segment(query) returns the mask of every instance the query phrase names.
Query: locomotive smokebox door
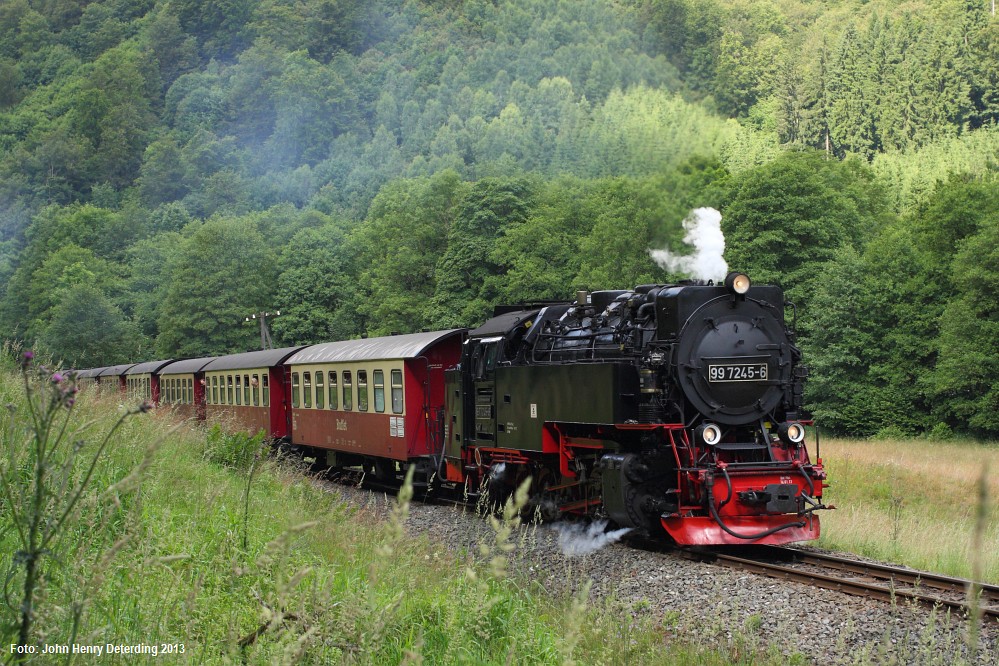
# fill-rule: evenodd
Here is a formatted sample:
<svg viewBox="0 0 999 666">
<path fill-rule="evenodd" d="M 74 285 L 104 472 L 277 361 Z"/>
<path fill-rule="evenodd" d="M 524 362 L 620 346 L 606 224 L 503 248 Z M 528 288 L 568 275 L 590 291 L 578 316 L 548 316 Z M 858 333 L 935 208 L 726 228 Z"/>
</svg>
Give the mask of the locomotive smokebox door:
<svg viewBox="0 0 999 666">
<path fill-rule="evenodd" d="M 675 359 L 682 389 L 687 398 L 698 411 L 710 416 L 711 420 L 727 424 L 743 424 L 763 418 L 778 406 L 792 382 L 791 344 L 780 321 L 769 314 L 766 301 L 736 300 L 726 296 L 710 300 L 692 313 L 681 333 Z"/>
</svg>

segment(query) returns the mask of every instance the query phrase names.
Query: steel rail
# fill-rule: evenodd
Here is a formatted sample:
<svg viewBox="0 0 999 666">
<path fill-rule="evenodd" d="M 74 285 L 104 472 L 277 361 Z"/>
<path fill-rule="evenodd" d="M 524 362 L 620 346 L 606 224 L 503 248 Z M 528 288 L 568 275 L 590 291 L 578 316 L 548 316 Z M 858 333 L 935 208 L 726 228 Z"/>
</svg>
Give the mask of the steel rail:
<svg viewBox="0 0 999 666">
<path fill-rule="evenodd" d="M 903 599 L 926 605 L 945 607 L 969 613 L 968 593 L 974 583 L 969 580 L 907 569 L 902 567 L 866 562 L 794 548 L 769 546 L 759 548 L 751 555 L 743 556 L 717 551 L 686 551 L 688 558 L 706 560 L 727 567 L 863 597 L 891 601 Z M 977 583 L 975 588 L 980 591 L 979 610 L 984 617 L 999 619 L 999 586 Z M 802 563 L 812 568 L 801 568 Z"/>
</svg>

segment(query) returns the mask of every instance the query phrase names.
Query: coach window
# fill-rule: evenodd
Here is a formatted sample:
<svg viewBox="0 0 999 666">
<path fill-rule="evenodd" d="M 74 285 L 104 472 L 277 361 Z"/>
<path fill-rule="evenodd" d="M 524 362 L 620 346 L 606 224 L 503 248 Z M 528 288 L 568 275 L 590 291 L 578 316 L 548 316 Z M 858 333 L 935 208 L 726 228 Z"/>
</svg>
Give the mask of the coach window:
<svg viewBox="0 0 999 666">
<path fill-rule="evenodd" d="M 385 399 L 384 376 L 384 372 L 381 370 L 375 370 L 373 374 L 373 382 L 374 386 L 373 390 L 374 402 L 374 410 L 379 413 L 384 413 L 385 409 Z"/>
<path fill-rule="evenodd" d="M 392 396 L 392 412 L 398 414 L 402 414 L 404 409 L 402 371 L 400 370 L 391 370 Z"/>
<path fill-rule="evenodd" d="M 212 376 L 211 381 L 211 402 L 214 404 L 219 404 L 218 389 L 218 376 Z"/>
<path fill-rule="evenodd" d="M 303 392 L 304 396 L 304 408 L 311 408 L 312 404 L 313 392 L 311 378 L 311 372 L 303 372 L 303 382 L 304 388 Z"/>
<path fill-rule="evenodd" d="M 244 405 L 249 406 L 252 404 L 252 398 L 251 394 L 253 390 L 250 381 L 250 377 L 247 373 L 247 375 L 243 375 L 244 399 Z"/>
<path fill-rule="evenodd" d="M 265 407 L 269 406 L 269 377 L 266 373 L 262 377 L 262 402 Z"/>
<path fill-rule="evenodd" d="M 187 401 L 190 405 L 194 403 L 194 378 L 187 379 Z"/>
<path fill-rule="evenodd" d="M 254 374 L 251 379 L 251 390 L 253 394 L 253 406 L 260 406 L 260 390 L 259 375 Z"/>
<path fill-rule="evenodd" d="M 359 411 L 368 411 L 368 397 L 367 372 L 363 370 L 358 370 L 358 392 L 357 399 Z"/>
<path fill-rule="evenodd" d="M 292 408 L 298 408 L 300 403 L 300 380 L 299 373 L 295 372 L 292 375 Z"/>
<path fill-rule="evenodd" d="M 315 399 L 316 409 L 324 409 L 325 388 L 324 373 L 323 371 L 316 371 L 315 376 L 316 392 Z"/>
<path fill-rule="evenodd" d="M 241 378 L 238 374 L 234 376 L 235 399 L 235 405 L 240 406 L 243 404 L 243 388 Z"/>
<path fill-rule="evenodd" d="M 343 409 L 349 411 L 352 409 L 352 377 L 350 371 L 343 371 Z"/>
<path fill-rule="evenodd" d="M 226 375 L 227 395 L 227 405 L 234 405 L 233 386 L 233 379 L 232 375 Z"/>
<path fill-rule="evenodd" d="M 338 394 L 337 373 L 334 371 L 329 371 L 329 409 L 334 410 L 338 408 Z"/>
</svg>

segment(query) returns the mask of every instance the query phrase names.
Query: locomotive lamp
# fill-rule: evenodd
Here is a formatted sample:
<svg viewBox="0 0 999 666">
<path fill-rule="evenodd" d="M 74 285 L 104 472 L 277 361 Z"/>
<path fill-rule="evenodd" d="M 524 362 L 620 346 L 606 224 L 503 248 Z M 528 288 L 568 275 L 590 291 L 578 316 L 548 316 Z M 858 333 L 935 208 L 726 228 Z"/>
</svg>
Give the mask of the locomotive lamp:
<svg viewBox="0 0 999 666">
<path fill-rule="evenodd" d="M 737 272 L 731 272 L 726 276 L 724 284 L 732 292 L 739 295 L 743 295 L 747 293 L 751 285 L 750 278 L 745 274 Z"/>
<path fill-rule="evenodd" d="M 706 423 L 698 427 L 695 432 L 698 438 L 704 442 L 707 446 L 713 446 L 719 443 L 722 435 L 720 427 L 718 425 L 711 423 Z"/>
<path fill-rule="evenodd" d="M 787 445 L 796 445 L 801 443 L 805 437 L 805 429 L 802 424 L 795 422 L 782 422 L 778 428 L 778 437 Z"/>
</svg>

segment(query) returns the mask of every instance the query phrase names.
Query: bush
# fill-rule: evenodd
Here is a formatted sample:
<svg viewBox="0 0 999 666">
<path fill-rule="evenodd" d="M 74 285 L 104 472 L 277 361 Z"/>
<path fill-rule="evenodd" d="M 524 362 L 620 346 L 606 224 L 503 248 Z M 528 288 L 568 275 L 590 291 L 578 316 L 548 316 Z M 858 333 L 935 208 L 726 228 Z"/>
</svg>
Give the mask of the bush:
<svg viewBox="0 0 999 666">
<path fill-rule="evenodd" d="M 263 430 L 252 436 L 241 432 L 230 433 L 223 430 L 220 425 L 216 424 L 209 429 L 206 438 L 206 445 L 204 456 L 206 460 L 234 470 L 246 470 L 250 468 L 254 461 L 264 454 L 266 446 L 265 439 L 265 434 Z"/>
</svg>

